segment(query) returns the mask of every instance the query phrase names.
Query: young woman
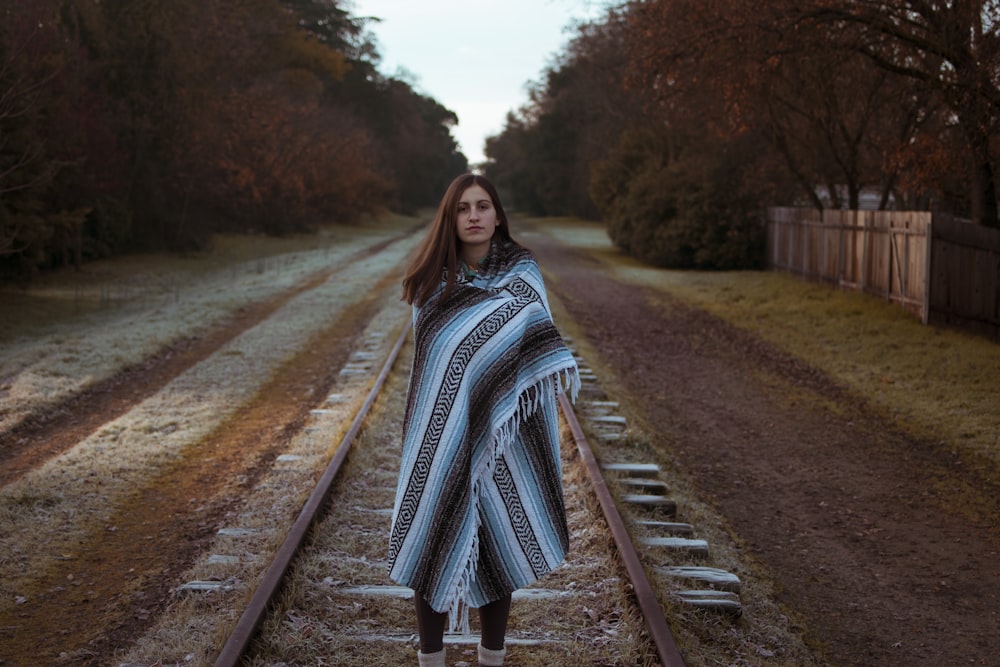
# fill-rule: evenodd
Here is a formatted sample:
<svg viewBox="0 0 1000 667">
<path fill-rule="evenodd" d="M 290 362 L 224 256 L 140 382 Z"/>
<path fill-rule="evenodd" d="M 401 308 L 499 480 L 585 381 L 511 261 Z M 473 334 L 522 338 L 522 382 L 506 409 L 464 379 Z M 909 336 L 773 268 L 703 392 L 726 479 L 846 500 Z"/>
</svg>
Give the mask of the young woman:
<svg viewBox="0 0 1000 667">
<path fill-rule="evenodd" d="M 478 607 L 482 634 L 478 649 L 480 665 L 503 665 L 504 642 L 512 592 L 533 582 L 560 563 L 569 547 L 561 482 L 556 393 L 568 390 L 574 398 L 579 385 L 576 363 L 553 324 L 540 271 L 531 253 L 511 238 L 508 221 L 494 186 L 481 175 L 467 174 L 454 179 L 444 195 L 432 227 L 403 281 L 404 300 L 413 305 L 415 348 L 404 421 L 402 458 L 389 543 L 389 574 L 396 582 L 414 589 L 420 645 L 419 665 L 445 666 L 443 632 L 450 615 L 450 631 L 468 633 L 468 607 Z"/>
</svg>

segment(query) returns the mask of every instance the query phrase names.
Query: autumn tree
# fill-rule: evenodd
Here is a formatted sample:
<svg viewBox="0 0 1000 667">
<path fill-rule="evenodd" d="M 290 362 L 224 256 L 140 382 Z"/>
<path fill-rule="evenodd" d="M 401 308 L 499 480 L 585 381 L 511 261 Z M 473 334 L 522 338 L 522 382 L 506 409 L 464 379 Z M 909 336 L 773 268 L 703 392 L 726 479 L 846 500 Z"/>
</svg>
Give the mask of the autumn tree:
<svg viewBox="0 0 1000 667">
<path fill-rule="evenodd" d="M 519 113 L 509 111 L 506 117 L 503 129 L 499 134 L 486 138 L 485 153 L 488 160 L 485 169 L 486 175 L 490 177 L 503 194 L 508 207 L 514 210 L 533 215 L 545 215 L 546 207 L 537 186 L 539 168 L 537 159 L 541 152 L 536 147 L 534 128 L 523 112 Z"/>
<path fill-rule="evenodd" d="M 863 191 L 869 189 L 879 194 L 878 208 L 885 208 L 904 195 L 897 156 L 940 112 L 929 100 L 884 71 L 875 68 L 855 54 L 841 54 L 812 49 L 788 56 L 772 56 L 766 86 L 759 97 L 757 125 L 767 133 L 773 149 L 780 155 L 805 198 L 817 208 L 861 208 L 860 198 Z"/>
<path fill-rule="evenodd" d="M 0 26 L 0 256 L 19 253 L 28 249 L 46 231 L 33 200 L 50 185 L 59 168 L 40 128 L 31 119 L 46 113 L 50 103 L 47 86 L 57 77 L 61 55 L 53 48 L 58 39 L 53 15 L 41 2 L 9 3 L 3 5 L 3 22 Z"/>
<path fill-rule="evenodd" d="M 187 140 L 176 156 L 186 199 L 200 214 L 216 221 L 216 228 L 282 233 L 305 230 L 334 219 L 347 223 L 372 207 L 388 188 L 387 178 L 375 170 L 371 132 L 348 109 L 327 97 L 327 90 L 346 75 L 351 66 L 346 56 L 297 22 L 294 15 L 271 3 L 245 3 L 236 16 L 233 2 L 229 4 L 231 14 L 209 36 L 227 47 L 214 61 L 228 73 L 224 78 L 216 76 L 208 91 L 192 86 L 187 93 L 191 101 L 180 106 Z M 243 26 L 223 40 L 221 30 L 229 30 Z"/>
<path fill-rule="evenodd" d="M 861 190 L 873 189 L 882 193 L 881 201 L 887 206 L 900 182 L 893 170 L 893 155 L 911 142 L 915 134 L 938 111 L 932 101 L 858 55 L 831 49 L 832 29 L 824 24 L 803 22 L 781 2 L 761 4 L 742 0 L 664 1 L 644 4 L 631 15 L 638 39 L 632 40 L 633 84 L 653 88 L 662 108 L 672 116 L 683 115 L 721 137 L 737 137 L 745 131 L 765 132 L 776 155 L 783 160 L 801 199 L 821 208 L 828 206 L 858 208 Z"/>
<path fill-rule="evenodd" d="M 456 115 L 404 82 L 377 73 L 378 53 L 362 19 L 350 16 L 345 1 L 329 0 L 0 0 L 0 229 L 0 273 L 17 274 L 132 248 L 188 248 L 201 246 L 216 230 L 261 231 L 278 234 L 312 229 L 318 225 L 355 221 L 366 212 L 392 205 L 411 211 L 434 201 L 454 174 L 468 168 L 451 133 Z"/>
<path fill-rule="evenodd" d="M 72 263 L 78 266 L 86 257 L 99 257 L 120 248 L 127 240 L 130 220 L 113 201 L 114 189 L 121 187 L 120 172 L 123 161 L 101 100 L 91 91 L 96 73 L 89 65 L 78 40 L 66 33 L 60 3 L 43 0 L 0 3 L 4 20 L 0 29 L 0 273 L 29 274 L 39 267 Z"/>
<path fill-rule="evenodd" d="M 986 225 L 998 226 L 996 153 L 993 140 L 1000 125 L 1000 40 L 1000 4 L 994 0 L 925 1 L 893 0 L 888 2 L 871 0 L 811 0 L 789 8 L 802 21 L 830 27 L 830 46 L 862 54 L 879 68 L 912 82 L 917 89 L 934 92 L 946 104 L 965 141 L 969 165 L 971 218 Z"/>
<path fill-rule="evenodd" d="M 380 97 L 376 108 L 386 109 L 381 121 L 371 118 L 381 149 L 379 159 L 396 184 L 393 192 L 395 205 L 398 209 L 411 213 L 424 206 L 435 204 L 454 176 L 468 169 L 466 157 L 459 151 L 451 130 L 459 121 L 457 115 L 433 99 L 415 91 L 409 83 L 398 79 L 391 78 L 379 80 Z"/>
<path fill-rule="evenodd" d="M 508 114 L 502 133 L 487 139 L 485 172 L 504 190 L 518 209 L 538 215 L 573 215 L 596 218 L 599 212 L 589 194 L 592 163 L 605 157 L 638 105 L 635 96 L 626 95 L 621 86 L 625 63 L 620 20 L 613 11 L 603 21 L 577 25 L 575 36 L 555 63 L 544 71 L 541 80 L 530 87 L 528 105 Z"/>
</svg>

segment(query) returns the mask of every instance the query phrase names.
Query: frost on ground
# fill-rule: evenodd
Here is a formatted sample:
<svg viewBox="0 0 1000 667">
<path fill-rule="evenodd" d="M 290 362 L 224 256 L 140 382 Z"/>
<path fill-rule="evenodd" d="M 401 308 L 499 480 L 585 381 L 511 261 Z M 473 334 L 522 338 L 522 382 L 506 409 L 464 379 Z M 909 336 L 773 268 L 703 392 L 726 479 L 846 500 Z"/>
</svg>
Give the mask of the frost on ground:
<svg viewBox="0 0 1000 667">
<path fill-rule="evenodd" d="M 0 432 L 4 432 L 41 408 L 52 405 L 139 362 L 176 339 L 201 333 L 250 303 L 264 300 L 289 289 L 313 274 L 334 269 L 355 254 L 398 233 L 397 229 L 389 227 L 366 230 L 353 229 L 351 233 L 329 237 L 313 249 L 288 252 L 276 257 L 258 258 L 204 269 L 171 264 L 158 275 L 154 264 L 143 278 L 119 277 L 134 283 L 131 289 L 123 292 L 121 286 L 111 282 L 98 287 L 98 300 L 115 289 L 120 296 L 103 307 L 52 323 L 19 328 L 17 322 L 8 322 L 0 331 Z M 37 288 L 34 295 L 38 300 L 69 300 L 78 298 L 61 288 Z M 26 298 L 21 292 L 15 297 Z"/>
<path fill-rule="evenodd" d="M 409 237 L 362 261 L 346 275 L 338 275 L 290 300 L 270 318 L 249 329 L 115 421 L 109 422 L 74 448 L 44 464 L 0 490 L 0 610 L 8 608 L 20 593 L 23 580 L 47 566 L 56 567 L 61 554 L 66 553 L 134 488 L 227 418 L 260 389 L 274 369 L 298 350 L 395 267 L 400 266 L 416 241 Z M 221 276 L 193 299 L 193 306 L 164 306 L 156 309 L 157 316 L 132 312 L 78 333 L 81 363 L 64 369 L 73 373 L 72 383 L 44 383 L 47 391 L 23 396 L 19 408 L 25 412 L 67 390 L 67 384 L 79 387 L 95 375 L 114 373 L 124 362 L 120 358 L 139 359 L 169 337 L 189 333 L 189 329 L 218 318 L 214 309 L 232 309 L 252 298 L 262 298 L 327 265 L 333 256 L 344 258 L 373 242 L 370 238 L 304 262 L 287 276 L 271 275 L 235 281 Z M 29 357 L 35 360 L 17 376 L 47 377 L 64 363 L 58 351 L 45 349 L 45 339 L 37 342 L 23 341 L 16 351 L 3 350 L 4 372 Z M 90 363 L 82 361 L 91 354 L 100 358 Z"/>
<path fill-rule="evenodd" d="M 115 664 L 133 665 L 185 663 L 187 656 L 197 657 L 207 665 L 220 649 L 220 637 L 227 636 L 236 620 L 233 610 L 240 610 L 259 585 L 260 579 L 284 536 L 284 529 L 300 510 L 317 477 L 368 393 L 372 377 L 396 340 L 385 334 L 396 330 L 410 310 L 394 298 L 370 323 L 361 338 L 364 349 L 354 351 L 368 357 L 369 375 L 345 374 L 322 410 L 315 410 L 307 423 L 289 444 L 283 456 L 276 460 L 270 472 L 246 496 L 246 502 L 230 523 L 235 531 L 218 535 L 207 553 L 186 572 L 182 580 L 212 582 L 221 585 L 214 591 L 187 591 L 178 587 L 174 602 Z"/>
</svg>

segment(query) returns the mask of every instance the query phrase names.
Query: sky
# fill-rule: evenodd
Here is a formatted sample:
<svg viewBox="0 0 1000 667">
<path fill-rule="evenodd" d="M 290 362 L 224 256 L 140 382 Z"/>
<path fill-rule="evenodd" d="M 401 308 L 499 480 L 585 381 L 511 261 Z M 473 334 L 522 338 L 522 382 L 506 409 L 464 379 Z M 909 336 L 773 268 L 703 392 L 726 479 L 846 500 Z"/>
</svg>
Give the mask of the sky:
<svg viewBox="0 0 1000 667">
<path fill-rule="evenodd" d="M 507 112 L 518 109 L 528 101 L 526 84 L 541 80 L 543 71 L 561 51 L 575 33 L 567 30 L 574 20 L 591 20 L 603 17 L 605 1 L 600 0 L 352 0 L 350 13 L 356 17 L 371 16 L 382 18 L 381 22 L 368 24 L 375 36 L 382 59 L 380 70 L 384 75 L 403 78 L 422 94 L 430 96 L 459 116 L 459 125 L 451 129 L 462 151 L 473 165 L 484 161 L 483 146 L 486 137 L 502 132 Z M 400 77 L 400 67 L 408 74 Z"/>
</svg>

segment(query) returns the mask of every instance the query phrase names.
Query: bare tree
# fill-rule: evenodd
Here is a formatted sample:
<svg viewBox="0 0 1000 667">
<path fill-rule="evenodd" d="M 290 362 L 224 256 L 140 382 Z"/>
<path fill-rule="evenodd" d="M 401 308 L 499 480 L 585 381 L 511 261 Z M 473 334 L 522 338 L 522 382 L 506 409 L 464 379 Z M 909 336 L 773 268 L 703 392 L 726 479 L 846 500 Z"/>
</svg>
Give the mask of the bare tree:
<svg viewBox="0 0 1000 667">
<path fill-rule="evenodd" d="M 968 145 L 971 167 L 970 204 L 973 219 L 987 226 L 999 226 L 997 198 L 996 168 L 990 142 L 1000 124 L 1000 4 L 995 0 L 852 0 L 814 0 L 798 7 L 806 20 L 836 27 L 836 45 L 863 54 L 881 68 L 936 92 L 948 106 Z"/>
<path fill-rule="evenodd" d="M 34 131 L 34 118 L 44 113 L 46 88 L 58 71 L 49 58 L 40 58 L 38 53 L 45 48 L 44 42 L 51 39 L 52 27 L 45 22 L 35 3 L 28 3 L 17 11 L 9 9 L 5 12 L 6 29 L 0 37 L 0 144 L 0 256 L 16 254 L 23 251 L 30 243 L 29 227 L 37 218 L 11 209 L 11 199 L 20 194 L 43 188 L 49 184 L 58 172 L 59 164 L 48 159 L 44 138 Z"/>
</svg>

